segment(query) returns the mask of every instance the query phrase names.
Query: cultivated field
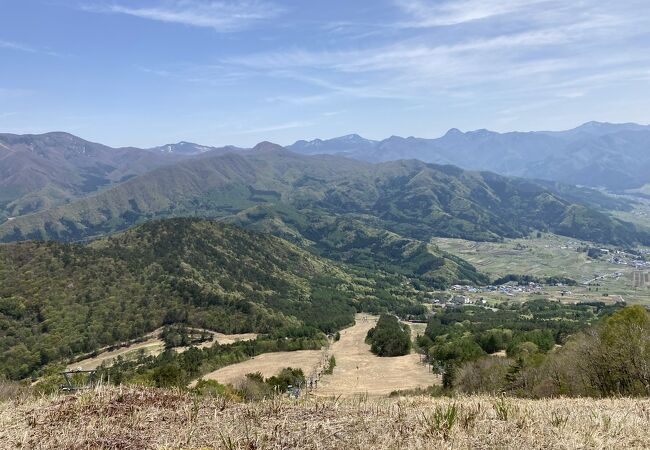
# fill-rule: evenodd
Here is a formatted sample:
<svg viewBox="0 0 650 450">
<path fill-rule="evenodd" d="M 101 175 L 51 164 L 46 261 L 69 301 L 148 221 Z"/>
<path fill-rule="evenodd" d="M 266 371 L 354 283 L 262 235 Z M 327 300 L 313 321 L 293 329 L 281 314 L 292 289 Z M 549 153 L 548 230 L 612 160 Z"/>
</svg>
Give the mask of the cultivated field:
<svg viewBox="0 0 650 450">
<path fill-rule="evenodd" d="M 593 246 L 594 244 L 552 234 L 544 234 L 542 238 L 518 239 L 508 239 L 503 242 L 477 242 L 460 239 L 436 238 L 431 241 L 442 249 L 466 259 L 493 279 L 509 274 L 533 275 L 539 277 L 562 276 L 574 279 L 580 284 L 576 287 L 545 287 L 545 297 L 561 299 L 567 301 L 598 300 L 608 302 L 617 300 L 621 298 L 630 303 L 648 304 L 649 291 L 645 289 L 634 289 L 632 282 L 633 267 L 612 264 L 603 259 L 595 260 L 587 257 L 586 253 L 578 253 L 576 247 Z M 593 286 L 591 291 L 580 283 L 605 275 L 605 277 L 598 280 L 598 292 Z M 569 289 L 571 294 L 562 296 L 561 291 Z M 619 271 L 623 276 L 614 276 Z M 507 298 L 496 294 L 502 300 Z"/>
<path fill-rule="evenodd" d="M 159 338 L 162 328 L 160 328 L 147 335 L 145 341 L 129 345 L 110 351 L 102 352 L 96 356 L 73 363 L 69 365 L 69 369 L 79 369 L 90 370 L 98 367 L 104 362 L 109 363 L 119 356 L 126 359 L 135 358 L 141 351 L 146 355 L 155 356 L 163 352 L 165 346 L 163 341 Z M 229 344 L 243 340 L 254 340 L 258 335 L 254 333 L 238 334 L 223 334 L 205 330 L 213 335 L 213 340 L 201 343 L 195 346 L 201 348 L 212 346 L 214 343 L 225 344 Z M 190 347 L 179 347 L 174 350 L 181 353 L 187 350 Z"/>
<path fill-rule="evenodd" d="M 322 377 L 315 394 L 321 396 L 352 396 L 360 394 L 376 395 L 387 395 L 396 390 L 411 389 L 430 386 L 440 382 L 439 377 L 429 372 L 426 365 L 420 364 L 420 355 L 414 354 L 397 357 L 379 357 L 370 352 L 369 345 L 364 342 L 369 329 L 375 325 L 377 317 L 359 314 L 356 318 L 356 324 L 352 327 L 341 331 L 341 340 L 332 344 L 328 354 L 335 356 L 336 364 L 333 374 Z"/>
<path fill-rule="evenodd" d="M 300 400 L 276 399 L 254 403 L 234 403 L 218 398 L 195 398 L 191 394 L 150 388 L 124 388 L 100 389 L 82 394 L 20 399 L 0 403 L 0 448 L 7 449 L 260 449 L 478 449 L 510 448 L 533 449 L 650 449 L 650 399 L 612 399 L 603 400 L 583 399 L 529 400 L 484 396 L 433 399 L 424 397 L 392 399 L 380 398 L 328 399 L 314 397 Z"/>
</svg>

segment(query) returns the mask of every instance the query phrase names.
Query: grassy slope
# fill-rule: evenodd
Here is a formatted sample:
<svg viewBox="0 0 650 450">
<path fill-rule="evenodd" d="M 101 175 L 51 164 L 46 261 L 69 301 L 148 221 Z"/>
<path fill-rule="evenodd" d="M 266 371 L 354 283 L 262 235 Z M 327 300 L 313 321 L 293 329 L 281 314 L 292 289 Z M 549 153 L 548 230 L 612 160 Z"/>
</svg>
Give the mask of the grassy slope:
<svg viewBox="0 0 650 450">
<path fill-rule="evenodd" d="M 67 395 L 0 403 L 0 442 L 13 446 L 48 449 L 69 448 L 212 448 L 216 449 L 285 448 L 323 449 L 454 448 L 516 448 L 537 449 L 562 448 L 648 448 L 650 444 L 648 408 L 650 400 L 610 399 L 602 400 L 584 399 L 527 400 L 487 396 L 432 399 L 423 396 L 398 399 L 311 399 L 296 401 L 277 399 L 255 403 L 232 403 L 220 399 L 198 398 L 180 392 L 142 388 L 105 388 L 100 390 L 71 396 Z M 435 419 L 454 409 L 457 415 L 448 421 Z"/>
</svg>

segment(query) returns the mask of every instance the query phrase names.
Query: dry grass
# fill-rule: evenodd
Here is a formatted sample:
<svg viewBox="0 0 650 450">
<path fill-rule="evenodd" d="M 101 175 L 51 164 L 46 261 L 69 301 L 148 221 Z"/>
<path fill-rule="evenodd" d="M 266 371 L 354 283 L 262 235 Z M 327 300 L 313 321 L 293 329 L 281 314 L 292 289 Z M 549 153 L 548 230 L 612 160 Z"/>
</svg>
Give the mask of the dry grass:
<svg viewBox="0 0 650 450">
<path fill-rule="evenodd" d="M 315 398 L 297 400 L 273 399 L 257 403 L 231 403 L 218 398 L 193 398 L 190 394 L 149 388 L 101 388 L 96 391 L 70 396 L 17 400 L 0 403 L 0 448 L 59 449 L 286 449 L 357 449 L 498 448 L 553 449 L 598 448 L 650 448 L 650 400 L 615 399 L 601 400 L 579 399 L 561 399 L 538 401 L 484 396 L 434 399 L 421 397 L 394 399 L 361 397 L 342 400 Z"/>
<path fill-rule="evenodd" d="M 299 351 L 265 353 L 243 362 L 227 366 L 203 376 L 202 379 L 215 380 L 223 384 L 231 384 L 236 385 L 249 373 L 260 372 L 263 376 L 268 378 L 276 374 L 284 368 L 289 367 L 302 369 L 305 374 L 309 375 L 314 367 L 318 365 L 322 358 L 322 350 L 301 350 Z"/>
<path fill-rule="evenodd" d="M 440 383 L 440 377 L 429 372 L 426 365 L 420 363 L 420 355 L 413 354 L 397 357 L 379 357 L 371 353 L 369 345 L 365 343 L 365 338 L 369 329 L 376 325 L 377 317 L 357 314 L 355 326 L 341 331 L 341 339 L 333 344 L 328 352 L 336 358 L 336 365 L 333 375 L 323 377 L 315 393 L 319 395 L 332 396 L 352 396 L 360 394 L 377 395 L 387 395 L 396 390 L 405 390 L 425 387 Z"/>
<path fill-rule="evenodd" d="M 86 370 L 95 369 L 105 362 L 108 363 L 120 356 L 127 359 L 136 357 L 139 351 L 143 351 L 147 355 L 156 356 L 163 352 L 165 345 L 159 336 L 163 329 L 160 328 L 146 335 L 146 341 L 131 344 L 111 351 L 105 351 L 94 357 L 88 358 L 68 365 L 70 369 L 82 369 Z M 257 333 L 233 334 L 227 334 L 219 333 L 207 330 L 202 330 L 209 333 L 213 336 L 214 340 L 201 343 L 195 346 L 201 348 L 209 347 L 217 343 L 224 345 L 231 344 L 239 341 L 252 340 L 256 339 Z M 190 347 L 179 347 L 174 350 L 180 353 L 185 351 Z"/>
<path fill-rule="evenodd" d="M 387 395 L 394 391 L 422 388 L 440 383 L 440 377 L 429 372 L 426 365 L 421 364 L 419 355 L 413 354 L 399 357 L 381 358 L 371 353 L 369 345 L 364 342 L 368 331 L 376 324 L 377 317 L 358 314 L 354 326 L 341 331 L 341 339 L 333 343 L 329 349 L 269 353 L 260 355 L 250 360 L 227 366 L 204 376 L 203 378 L 216 380 L 220 383 L 238 385 L 247 373 L 261 372 L 266 378 L 275 375 L 285 367 L 301 368 L 308 379 L 312 374 L 321 373 L 326 365 L 329 357 L 333 355 L 336 359 L 336 366 L 332 375 L 321 376 L 315 394 L 322 396 L 354 396 L 359 394 L 376 395 Z"/>
</svg>

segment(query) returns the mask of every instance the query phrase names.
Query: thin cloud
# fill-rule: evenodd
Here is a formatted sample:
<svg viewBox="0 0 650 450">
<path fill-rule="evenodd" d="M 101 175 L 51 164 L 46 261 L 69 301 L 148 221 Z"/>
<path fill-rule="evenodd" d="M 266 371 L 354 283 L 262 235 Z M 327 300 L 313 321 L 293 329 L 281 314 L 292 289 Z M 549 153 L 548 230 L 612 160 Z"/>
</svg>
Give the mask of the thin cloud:
<svg viewBox="0 0 650 450">
<path fill-rule="evenodd" d="M 120 14 L 128 15 L 150 20 L 187 25 L 189 26 L 210 28 L 223 33 L 239 31 L 250 27 L 258 22 L 274 18 L 282 14 L 285 9 L 275 4 L 258 0 L 201 1 L 189 0 L 175 0 L 160 2 L 150 6 L 140 6 L 136 7 L 117 4 L 106 6 L 85 6 L 85 10 L 94 12 Z"/>
<path fill-rule="evenodd" d="M 0 49 L 5 49 L 23 52 L 37 54 L 41 54 L 51 56 L 62 56 L 61 54 L 44 49 L 38 48 L 28 45 L 21 43 L 14 42 L 10 41 L 0 40 Z"/>
<path fill-rule="evenodd" d="M 460 89 L 490 92 L 523 90 L 536 91 L 576 78 L 595 74 L 616 73 L 631 65 L 647 70 L 650 59 L 643 47 L 626 46 L 628 50 L 612 61 L 602 55 L 607 49 L 625 46 L 629 40 L 641 38 L 649 24 L 647 18 L 632 14 L 627 9 L 591 1 L 578 5 L 562 6 L 555 0 L 464 1 L 435 3 L 412 0 L 401 0 L 400 4 L 419 16 L 423 25 L 427 13 L 441 22 L 461 24 L 468 32 L 432 39 L 426 31 L 408 32 L 406 37 L 393 43 L 363 48 L 316 50 L 302 48 L 234 56 L 221 63 L 267 76 L 285 78 L 303 82 L 341 96 L 409 100 L 428 95 L 452 95 Z M 472 22 L 479 17 L 489 19 L 520 10 L 536 17 L 523 32 L 520 26 L 506 27 L 502 21 L 519 23 L 520 18 L 500 20 L 499 26 L 477 26 Z M 559 9 L 546 13 L 543 6 L 558 5 Z M 585 89 L 575 89 L 571 95 Z"/>
<path fill-rule="evenodd" d="M 474 21 L 486 19 L 522 11 L 541 3 L 549 3 L 550 0 L 450 0 L 443 1 L 419 0 L 395 0 L 396 5 L 413 19 L 408 22 L 402 23 L 403 26 L 412 27 L 428 27 L 456 25 Z"/>
<path fill-rule="evenodd" d="M 242 134 L 254 134 L 265 133 L 274 131 L 278 131 L 290 129 L 301 128 L 305 128 L 313 125 L 313 122 L 303 121 L 292 121 L 290 122 L 260 127 L 256 128 L 252 128 L 241 131 Z"/>
</svg>

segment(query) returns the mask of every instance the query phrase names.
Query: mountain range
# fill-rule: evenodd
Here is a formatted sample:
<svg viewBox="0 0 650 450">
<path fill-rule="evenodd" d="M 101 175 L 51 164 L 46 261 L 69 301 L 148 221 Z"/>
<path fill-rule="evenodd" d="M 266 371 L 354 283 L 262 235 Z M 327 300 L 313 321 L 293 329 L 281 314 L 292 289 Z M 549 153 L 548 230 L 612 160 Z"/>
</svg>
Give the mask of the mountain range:
<svg viewBox="0 0 650 450">
<path fill-rule="evenodd" d="M 524 236 L 535 230 L 548 231 L 584 240 L 626 246 L 650 243 L 649 230 L 613 217 L 609 210 L 630 210 L 629 202 L 592 189 L 555 182 L 504 176 L 486 171 L 466 171 L 455 166 L 428 163 L 415 159 L 374 163 L 338 155 L 304 155 L 266 141 L 249 150 L 235 147 L 213 148 L 185 142 L 148 149 L 122 148 L 116 149 L 89 142 L 62 132 L 42 135 L 0 135 L 3 197 L 15 199 L 5 204 L 4 219 L 0 224 L 0 241 L 45 240 L 76 241 L 94 239 L 150 220 L 174 217 L 204 217 L 229 222 L 251 230 L 273 234 L 310 250 L 314 254 L 362 267 L 385 270 L 418 278 L 438 288 L 459 281 L 475 283 L 488 281 L 464 260 L 439 250 L 431 240 L 439 236 L 491 241 Z M 587 134 L 599 135 L 606 126 L 594 125 L 566 133 L 569 140 Z M 611 125 L 620 132 L 643 133 L 643 127 L 632 125 Z M 361 137 L 353 136 L 339 141 L 351 148 L 365 145 Z M 38 197 L 42 203 L 26 210 L 17 209 L 17 205 Z M 328 141 L 321 141 L 314 153 L 322 152 Z M 49 192 L 62 192 L 61 197 L 47 198 Z M 560 139 L 551 133 L 548 139 Z"/>
<path fill-rule="evenodd" d="M 581 190 L 565 185 L 561 191 L 554 184 L 506 177 L 489 172 L 465 171 L 456 167 L 430 164 L 415 160 L 404 160 L 374 164 L 331 155 L 309 156 L 297 154 L 265 141 L 248 151 L 210 153 L 154 169 L 90 196 L 59 206 L 17 217 L 0 224 L 0 240 L 45 239 L 75 240 L 88 238 L 123 229 L 130 225 L 154 218 L 194 215 L 221 218 L 259 227 L 295 240 L 324 243 L 316 229 L 325 229 L 340 218 L 426 242 L 434 236 L 458 237 L 480 240 L 494 240 L 525 235 L 534 229 L 548 230 L 582 239 L 622 244 L 630 244 L 647 241 L 646 231 L 616 219 L 593 207 L 598 194 L 590 190 L 591 198 L 580 194 Z"/>
<path fill-rule="evenodd" d="M 67 133 L 55 132 L 37 135 L 0 134 L 0 219 L 21 215 L 59 205 L 120 183 L 134 176 L 142 174 L 158 167 L 208 152 L 233 151 L 234 147 L 220 149 L 184 142 L 148 149 L 128 148 L 113 148 L 100 144 L 87 141 Z"/>
<path fill-rule="evenodd" d="M 336 154 L 371 162 L 381 162 L 404 159 L 416 159 L 426 162 L 455 165 L 470 170 L 486 170 L 505 175 L 548 180 L 579 185 L 620 190 L 640 187 L 650 182 L 650 127 L 633 123 L 617 124 L 590 122 L 571 130 L 555 132 L 521 132 L 499 133 L 487 130 L 464 132 L 452 128 L 442 137 L 435 139 L 395 136 L 379 141 L 365 139 L 355 134 L 327 140 L 298 141 L 286 148 L 302 154 Z"/>
<path fill-rule="evenodd" d="M 395 136 L 379 141 L 365 139 L 355 134 L 327 140 L 299 141 L 287 147 L 291 151 L 306 155 L 327 154 L 343 156 L 367 162 L 384 162 L 405 159 L 416 159 L 426 162 L 455 165 L 469 170 L 492 171 L 500 174 L 595 187 L 603 187 L 616 191 L 639 187 L 650 182 L 650 127 L 636 124 L 613 124 L 590 122 L 572 130 L 558 132 L 498 133 L 482 130 L 463 133 L 455 128 L 439 139 L 405 138 Z M 185 160 L 247 150 L 236 146 L 214 147 L 184 141 L 146 149 L 130 147 L 113 148 L 61 132 L 53 132 L 39 135 L 0 134 L 0 221 L 65 204 L 119 184 L 135 176 L 144 174 L 159 167 Z"/>
<path fill-rule="evenodd" d="M 422 314 L 410 298 L 454 284 L 487 284 L 491 280 L 466 261 L 435 246 L 436 236 L 492 241 L 525 236 L 539 229 L 584 240 L 623 246 L 650 245 L 650 230 L 615 218 L 609 210 L 630 208 L 629 202 L 598 191 L 555 181 L 540 181 L 408 159 L 373 163 L 336 154 L 302 154 L 265 141 L 251 149 L 207 147 L 183 142 L 149 149 L 111 148 L 59 132 L 42 135 L 0 135 L 0 169 L 4 214 L 0 222 L 0 336 L 1 374 L 17 379 L 37 373 L 44 365 L 125 340 L 139 337 L 162 325 L 180 322 L 229 332 L 247 331 L 264 332 L 303 326 L 321 331 L 336 330 L 350 322 L 355 311 L 385 312 L 400 309 Z M 350 148 L 358 148 L 359 136 L 341 140 Z"/>
</svg>

